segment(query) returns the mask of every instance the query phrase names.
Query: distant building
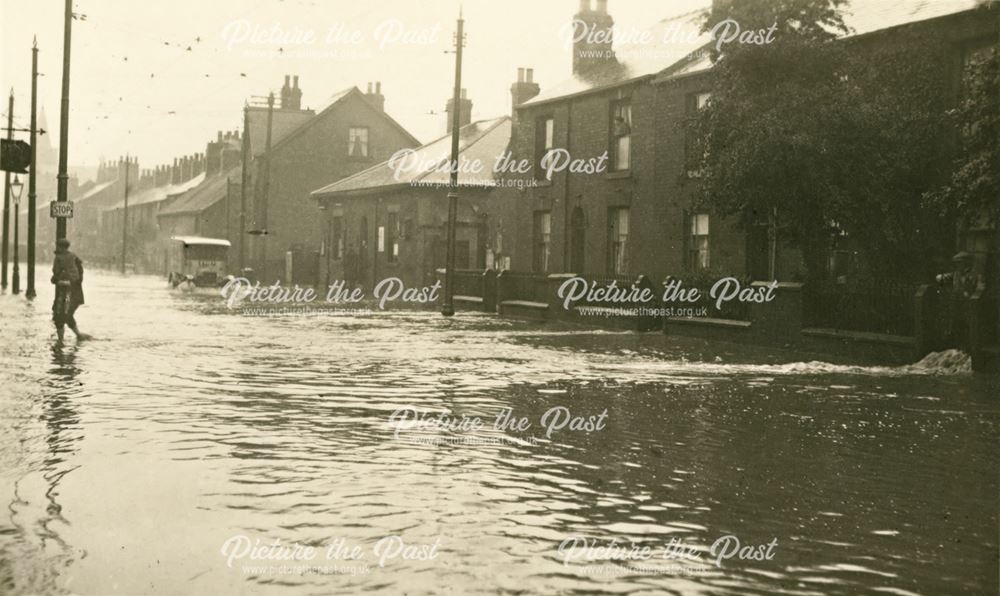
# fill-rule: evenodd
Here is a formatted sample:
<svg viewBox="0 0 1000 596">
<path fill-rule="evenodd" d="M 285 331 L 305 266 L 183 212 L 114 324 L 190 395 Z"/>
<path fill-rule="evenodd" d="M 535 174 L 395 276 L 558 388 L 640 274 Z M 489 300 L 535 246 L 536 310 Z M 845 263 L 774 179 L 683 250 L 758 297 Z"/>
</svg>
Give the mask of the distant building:
<svg viewBox="0 0 1000 596">
<path fill-rule="evenodd" d="M 125 254 L 126 262 L 134 267 L 136 271 L 146 273 L 160 272 L 167 255 L 158 243 L 158 229 L 157 214 L 168 204 L 205 180 L 205 157 L 201 153 L 176 159 L 170 170 L 141 170 L 138 179 L 130 178 L 127 208 L 124 194 L 116 204 L 101 211 L 100 228 L 101 259 L 106 262 L 120 264 L 123 243 L 127 243 Z M 127 234 L 122 229 L 126 224 L 128 228 Z"/>
<path fill-rule="evenodd" d="M 258 105 L 248 108 L 250 154 L 247 193 L 242 196 L 242 149 L 244 140 L 239 132 L 221 133 L 206 149 L 206 180 L 157 212 L 160 245 L 165 248 L 172 236 L 189 235 L 230 239 L 229 269 L 237 271 L 242 242 L 245 246 L 245 266 L 252 270 L 254 276 L 278 279 L 295 278 L 299 283 L 316 284 L 320 238 L 314 208 L 306 200 L 309 190 L 360 170 L 400 147 L 417 145 L 416 140 L 385 113 L 381 84 L 370 86 L 367 95 L 352 87 L 334 95 L 321 112 L 301 108 L 302 93 L 298 77 L 287 76 L 273 110 Z M 271 151 L 267 151 L 268 121 L 270 116 Z M 245 210 L 245 229 L 241 231 L 240 213 Z"/>
</svg>

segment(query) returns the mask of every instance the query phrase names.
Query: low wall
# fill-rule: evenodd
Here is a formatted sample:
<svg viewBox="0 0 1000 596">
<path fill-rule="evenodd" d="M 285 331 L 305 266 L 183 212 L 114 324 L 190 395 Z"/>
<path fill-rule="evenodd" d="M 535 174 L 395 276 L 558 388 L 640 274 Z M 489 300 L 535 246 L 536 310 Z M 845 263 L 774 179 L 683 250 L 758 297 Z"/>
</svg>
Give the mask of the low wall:
<svg viewBox="0 0 1000 596">
<path fill-rule="evenodd" d="M 778 283 L 771 302 L 747 304 L 745 320 L 701 317 L 681 318 L 623 315 L 620 311 L 631 307 L 624 305 L 578 304 L 566 309 L 557 293 L 564 282 L 578 276 L 572 273 L 544 275 L 488 271 L 456 271 L 455 309 L 473 310 L 538 321 L 562 321 L 600 327 L 642 331 L 662 329 L 668 335 L 690 336 L 711 340 L 762 345 L 864 361 L 894 364 L 914 363 L 930 352 L 948 348 L 946 325 L 942 321 L 942 301 L 935 287 L 921 286 L 913 297 L 914 331 L 912 337 L 809 326 L 805 318 L 803 283 Z M 972 350 L 975 370 L 1000 371 L 1000 350 L 995 345 Z M 633 284 L 657 292 L 659 288 L 647 278 L 640 276 L 634 280 L 618 279 L 620 287 Z M 768 288 L 767 282 L 752 283 L 754 289 Z M 650 303 L 651 308 L 668 307 L 672 304 Z M 986 312 L 986 307 L 977 308 L 974 300 L 973 312 Z M 444 270 L 438 270 L 439 277 L 443 282 Z"/>
<path fill-rule="evenodd" d="M 737 321 L 707 318 L 669 318 L 664 321 L 664 332 L 668 334 L 697 337 L 714 340 L 772 346 L 786 349 L 827 354 L 857 359 L 900 364 L 913 362 L 927 353 L 917 337 L 910 337 L 806 327 L 803 318 L 803 283 L 778 283 L 773 301 L 762 304 L 749 304 L 747 321 Z M 766 283 L 758 282 L 753 287 L 766 287 Z"/>
</svg>

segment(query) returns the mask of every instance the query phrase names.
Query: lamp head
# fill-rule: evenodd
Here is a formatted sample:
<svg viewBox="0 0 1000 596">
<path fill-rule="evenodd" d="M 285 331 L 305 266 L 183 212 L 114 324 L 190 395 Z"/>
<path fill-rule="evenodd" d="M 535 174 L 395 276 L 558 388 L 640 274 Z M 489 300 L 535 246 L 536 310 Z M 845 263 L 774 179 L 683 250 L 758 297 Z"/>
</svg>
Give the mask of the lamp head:
<svg viewBox="0 0 1000 596">
<path fill-rule="evenodd" d="M 23 189 L 24 186 L 20 179 L 16 174 L 14 180 L 10 184 L 10 186 L 14 204 L 19 204 Z"/>
</svg>

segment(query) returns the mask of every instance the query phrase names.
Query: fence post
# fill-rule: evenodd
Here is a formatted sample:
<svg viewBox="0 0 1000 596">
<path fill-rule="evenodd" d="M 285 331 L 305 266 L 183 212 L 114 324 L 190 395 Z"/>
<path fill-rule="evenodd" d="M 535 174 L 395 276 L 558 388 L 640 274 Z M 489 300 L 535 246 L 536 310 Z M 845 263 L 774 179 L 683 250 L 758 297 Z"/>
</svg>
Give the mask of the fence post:
<svg viewBox="0 0 1000 596">
<path fill-rule="evenodd" d="M 935 312 L 935 306 L 936 290 L 929 285 L 925 284 L 918 287 L 914 297 L 914 315 L 915 359 L 919 360 L 936 349 L 941 342 L 937 332 Z"/>
<path fill-rule="evenodd" d="M 979 359 L 981 350 L 985 347 L 985 341 L 986 323 L 985 310 L 986 302 L 984 298 L 982 290 L 977 290 L 968 300 L 968 311 L 969 315 L 968 326 L 968 345 L 974 362 Z"/>
<path fill-rule="evenodd" d="M 491 269 L 486 269 L 482 275 L 483 305 L 483 309 L 487 312 L 496 313 L 498 304 L 497 295 L 498 287 L 496 270 Z"/>
<path fill-rule="evenodd" d="M 546 301 L 549 307 L 549 311 L 551 318 L 558 320 L 568 320 L 576 317 L 575 308 L 571 307 L 567 309 L 563 307 L 563 300 L 559 299 L 558 292 L 561 286 L 568 280 L 577 276 L 571 273 L 560 273 L 558 274 L 550 274 L 547 278 L 547 284 Z"/>
<path fill-rule="evenodd" d="M 496 312 L 500 313 L 502 303 L 508 299 L 509 293 L 509 270 L 504 270 L 499 273 L 496 278 Z"/>
<path fill-rule="evenodd" d="M 637 318 L 637 330 L 642 332 L 654 330 L 662 326 L 661 317 L 657 316 L 646 315 Z M 635 283 L 636 287 L 641 290 L 645 289 L 649 289 L 655 297 L 657 293 L 657 289 L 647 276 L 640 274 Z M 658 296 L 649 304 L 645 305 L 646 308 L 658 308 L 660 305 L 660 300 Z"/>
</svg>

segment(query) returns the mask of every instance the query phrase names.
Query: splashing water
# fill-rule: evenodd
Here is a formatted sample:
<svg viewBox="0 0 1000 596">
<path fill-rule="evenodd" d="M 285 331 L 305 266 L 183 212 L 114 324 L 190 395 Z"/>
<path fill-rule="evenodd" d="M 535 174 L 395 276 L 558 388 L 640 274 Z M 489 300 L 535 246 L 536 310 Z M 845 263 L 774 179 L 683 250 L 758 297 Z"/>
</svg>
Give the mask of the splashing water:
<svg viewBox="0 0 1000 596">
<path fill-rule="evenodd" d="M 925 356 L 921 361 L 903 368 L 914 372 L 944 375 L 972 374 L 972 361 L 971 356 L 957 349 L 950 349 L 940 352 L 934 352 Z"/>
</svg>

